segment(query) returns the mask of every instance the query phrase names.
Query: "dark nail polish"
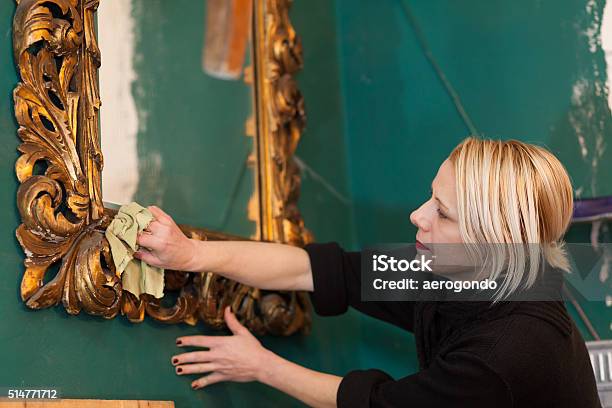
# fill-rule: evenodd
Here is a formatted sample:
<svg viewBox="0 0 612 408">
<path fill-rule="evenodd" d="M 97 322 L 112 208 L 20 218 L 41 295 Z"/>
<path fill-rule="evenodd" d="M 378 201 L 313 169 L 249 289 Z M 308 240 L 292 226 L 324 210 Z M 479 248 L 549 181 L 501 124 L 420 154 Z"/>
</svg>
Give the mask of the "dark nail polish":
<svg viewBox="0 0 612 408">
<path fill-rule="evenodd" d="M 193 384 L 191 385 L 192 389 L 194 389 L 195 390 L 199 388 L 197 385 Z"/>
<path fill-rule="evenodd" d="M 176 345 L 182 345 L 182 341 L 181 340 L 177 340 L 176 343 Z"/>
<path fill-rule="evenodd" d="M 177 368 L 177 372 L 180 373 L 182 372 L 182 368 L 178 367 L 180 368 Z"/>
<path fill-rule="evenodd" d="M 176 359 L 171 360 L 173 361 L 173 364 L 177 364 L 178 363 L 178 359 L 174 358 Z"/>
</svg>

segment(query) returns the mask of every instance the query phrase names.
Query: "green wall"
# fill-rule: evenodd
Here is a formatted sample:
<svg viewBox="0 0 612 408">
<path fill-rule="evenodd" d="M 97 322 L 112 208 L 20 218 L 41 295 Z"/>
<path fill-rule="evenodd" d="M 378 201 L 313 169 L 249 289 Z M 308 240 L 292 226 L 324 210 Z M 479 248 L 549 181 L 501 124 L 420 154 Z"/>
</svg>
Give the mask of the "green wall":
<svg viewBox="0 0 612 408">
<path fill-rule="evenodd" d="M 356 229 L 359 243 L 413 239 L 415 230 L 409 221 L 409 214 L 429 194 L 429 185 L 439 165 L 457 143 L 469 134 L 452 102 L 419 46 L 412 28 L 402 12 L 401 1 L 411 7 L 434 56 L 461 97 L 466 110 L 484 136 L 516 139 L 544 144 L 554 151 L 568 168 L 579 196 L 612 195 L 612 184 L 606 177 L 612 169 L 612 150 L 606 149 L 600 157 L 596 169 L 592 165 L 596 142 L 608 140 L 612 123 L 605 90 L 606 66 L 601 44 L 595 44 L 593 53 L 589 48 L 589 38 L 584 31 L 599 30 L 604 1 L 593 2 L 592 12 L 587 12 L 587 0 L 522 0 L 510 2 L 501 0 L 460 2 L 448 0 L 415 1 L 404 0 L 339 0 L 337 4 L 345 106 L 346 135 L 350 161 L 351 183 L 355 204 Z M 588 155 L 582 158 L 578 136 L 584 137 Z M 572 101 L 573 92 L 579 92 L 582 96 Z"/>
<path fill-rule="evenodd" d="M 354 246 L 352 207 L 348 177 L 348 160 L 344 137 L 344 130 L 342 103 L 338 49 L 336 41 L 336 24 L 334 2 L 322 0 L 301 0 L 293 2 L 291 18 L 297 32 L 302 37 L 304 57 L 304 69 L 296 76 L 305 100 L 307 120 L 306 129 L 298 146 L 296 156 L 308 165 L 316 174 L 306 171 L 302 175 L 302 186 L 299 204 L 306 225 L 314 234 L 317 241 L 337 241 L 349 248 Z"/>
</svg>

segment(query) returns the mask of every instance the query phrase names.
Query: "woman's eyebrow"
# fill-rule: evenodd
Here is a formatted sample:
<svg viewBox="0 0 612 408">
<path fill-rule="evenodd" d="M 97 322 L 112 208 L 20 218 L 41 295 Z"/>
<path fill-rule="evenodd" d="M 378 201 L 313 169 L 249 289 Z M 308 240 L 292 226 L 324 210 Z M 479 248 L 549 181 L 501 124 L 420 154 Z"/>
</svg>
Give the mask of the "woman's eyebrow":
<svg viewBox="0 0 612 408">
<path fill-rule="evenodd" d="M 447 206 L 437 197 L 434 197 L 441 206 L 447 211 L 449 210 Z"/>
</svg>

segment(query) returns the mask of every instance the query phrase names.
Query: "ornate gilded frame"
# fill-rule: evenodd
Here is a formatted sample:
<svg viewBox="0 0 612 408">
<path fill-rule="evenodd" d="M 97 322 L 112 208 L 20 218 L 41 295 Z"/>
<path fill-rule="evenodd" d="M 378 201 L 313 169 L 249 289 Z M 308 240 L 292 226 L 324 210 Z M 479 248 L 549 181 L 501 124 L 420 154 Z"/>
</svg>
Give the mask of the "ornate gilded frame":
<svg viewBox="0 0 612 408">
<path fill-rule="evenodd" d="M 19 126 L 18 135 L 22 141 L 15 169 L 20 184 L 17 194 L 17 204 L 22 222 L 16 230 L 16 236 L 25 253 L 25 269 L 21 283 L 21 297 L 27 307 L 34 309 L 48 308 L 62 303 L 68 314 L 86 313 L 110 319 L 121 313 L 132 322 L 142 322 L 145 315 L 162 322 L 195 324 L 200 320 L 213 327 L 224 327 L 223 308 L 230 303 L 242 322 L 255 332 L 288 335 L 297 331 L 308 332 L 311 324 L 308 296 L 303 292 L 284 292 L 264 291 L 237 283 L 214 274 L 166 271 L 165 290 L 169 294 L 160 300 L 146 294 L 138 298 L 122 289 L 120 279 L 116 276 L 109 246 L 103 233 L 117 211 L 103 206 L 101 187 L 101 175 L 104 162 L 100 146 L 98 72 L 101 62 L 100 51 L 97 44 L 94 20 L 99 0 L 18 0 L 13 26 L 14 54 L 21 80 L 14 89 L 15 116 Z M 301 43 L 289 19 L 290 0 L 255 0 L 253 12 L 253 77 L 255 114 L 253 162 L 256 174 L 256 190 L 250 205 L 256 214 L 260 240 L 302 245 L 313 239 L 305 228 L 297 204 L 300 187 L 300 174 L 292 159 L 305 123 L 303 100 L 293 76 L 302 66 Z M 189 237 L 204 240 L 246 239 L 187 225 L 179 225 Z"/>
</svg>

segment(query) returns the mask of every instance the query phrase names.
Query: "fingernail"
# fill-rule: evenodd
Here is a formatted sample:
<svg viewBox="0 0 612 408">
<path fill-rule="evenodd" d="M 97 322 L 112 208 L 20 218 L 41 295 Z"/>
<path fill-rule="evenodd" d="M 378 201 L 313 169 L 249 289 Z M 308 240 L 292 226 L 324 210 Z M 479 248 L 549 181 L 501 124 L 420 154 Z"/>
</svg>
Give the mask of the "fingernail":
<svg viewBox="0 0 612 408">
<path fill-rule="evenodd" d="M 192 389 L 196 390 L 196 389 L 200 388 L 195 384 L 191 384 Z"/>
<path fill-rule="evenodd" d="M 177 372 L 180 373 L 182 372 L 182 368 L 178 367 L 180 368 L 177 368 Z"/>
<path fill-rule="evenodd" d="M 180 340 L 176 340 L 176 345 L 182 345 L 182 341 Z"/>
<path fill-rule="evenodd" d="M 178 362 L 178 358 L 177 360 L 176 358 L 172 360 L 173 364 L 177 364 Z"/>
</svg>

